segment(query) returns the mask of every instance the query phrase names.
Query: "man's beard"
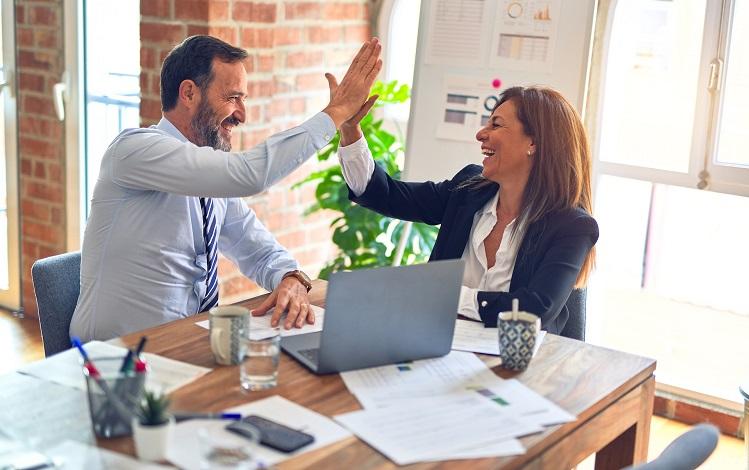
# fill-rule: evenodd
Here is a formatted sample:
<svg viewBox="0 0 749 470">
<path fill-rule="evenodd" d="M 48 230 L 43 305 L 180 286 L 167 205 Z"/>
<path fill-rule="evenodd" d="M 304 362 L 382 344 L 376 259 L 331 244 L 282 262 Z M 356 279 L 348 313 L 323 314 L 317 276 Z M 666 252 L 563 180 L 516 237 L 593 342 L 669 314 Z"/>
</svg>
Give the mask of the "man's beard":
<svg viewBox="0 0 749 470">
<path fill-rule="evenodd" d="M 208 103 L 207 100 L 202 100 L 196 114 L 191 122 L 191 127 L 196 140 L 195 144 L 199 146 L 208 146 L 218 150 L 227 151 L 231 151 L 231 141 L 225 138 L 221 135 L 220 130 L 221 122 L 217 122 L 216 113 Z M 230 116 L 227 120 L 234 125 L 238 124 L 235 118 Z"/>
</svg>

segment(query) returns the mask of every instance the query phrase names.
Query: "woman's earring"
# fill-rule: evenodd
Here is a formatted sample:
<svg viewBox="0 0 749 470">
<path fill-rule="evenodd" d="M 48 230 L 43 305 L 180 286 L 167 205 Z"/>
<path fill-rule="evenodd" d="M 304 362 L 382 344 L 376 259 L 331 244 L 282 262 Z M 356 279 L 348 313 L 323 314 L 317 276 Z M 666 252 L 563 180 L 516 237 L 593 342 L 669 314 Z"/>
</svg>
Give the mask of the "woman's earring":
<svg viewBox="0 0 749 470">
<path fill-rule="evenodd" d="M 527 156 L 530 157 L 532 156 L 532 154 L 531 150 L 528 150 L 527 152 Z"/>
</svg>

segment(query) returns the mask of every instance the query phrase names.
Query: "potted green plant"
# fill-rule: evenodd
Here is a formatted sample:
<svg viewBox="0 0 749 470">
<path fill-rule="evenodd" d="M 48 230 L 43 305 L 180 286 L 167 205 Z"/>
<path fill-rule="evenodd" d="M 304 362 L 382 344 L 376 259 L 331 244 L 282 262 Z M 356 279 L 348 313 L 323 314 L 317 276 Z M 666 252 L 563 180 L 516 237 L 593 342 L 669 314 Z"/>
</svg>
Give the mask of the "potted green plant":
<svg viewBox="0 0 749 470">
<path fill-rule="evenodd" d="M 329 262 L 320 272 L 319 278 L 326 279 L 332 272 L 392 265 L 395 257 L 396 247 L 406 226 L 405 222 L 380 215 L 350 202 L 348 198 L 348 189 L 344 181 L 340 165 L 336 164 L 315 172 L 293 186 L 294 188 L 316 182 L 315 203 L 305 211 L 305 216 L 323 210 L 331 210 L 338 213 L 330 225 L 333 229 L 332 241 L 339 249 L 335 259 Z M 405 149 L 402 136 L 393 134 L 384 128 L 382 119 L 375 119 L 371 112 L 360 123 L 365 138 L 375 161 L 390 175 L 399 180 Z M 402 264 L 422 263 L 427 261 L 437 235 L 437 227 L 414 223 L 403 252 Z M 375 107 L 406 102 L 410 96 L 408 86 L 394 81 L 386 83 L 377 81 L 370 93 L 380 95 Z M 319 161 L 324 162 L 337 153 L 340 137 L 336 135 L 317 155 Z"/>
<path fill-rule="evenodd" d="M 137 455 L 141 460 L 152 461 L 160 461 L 165 459 L 170 437 L 174 423 L 174 419 L 168 412 L 170 401 L 167 395 L 146 390 L 133 420 L 133 436 Z"/>
</svg>

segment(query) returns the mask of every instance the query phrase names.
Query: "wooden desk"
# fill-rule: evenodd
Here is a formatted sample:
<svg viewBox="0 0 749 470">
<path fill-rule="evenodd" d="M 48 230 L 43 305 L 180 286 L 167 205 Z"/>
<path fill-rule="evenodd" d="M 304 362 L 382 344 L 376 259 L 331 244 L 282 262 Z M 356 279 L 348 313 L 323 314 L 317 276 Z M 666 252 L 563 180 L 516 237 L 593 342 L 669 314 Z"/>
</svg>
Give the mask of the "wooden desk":
<svg viewBox="0 0 749 470">
<path fill-rule="evenodd" d="M 493 371 L 504 378 L 514 377 L 578 417 L 575 422 L 549 427 L 544 432 L 520 439 L 528 450 L 524 455 L 502 458 L 417 464 L 414 468 L 531 468 L 571 468 L 596 451 L 596 469 L 617 469 L 646 460 L 654 393 L 655 360 L 590 345 L 554 335 L 547 335 L 537 355 L 525 373 L 510 373 L 496 366 Z M 212 372 L 173 393 L 173 408 L 190 411 L 218 411 L 272 395 L 278 394 L 327 416 L 353 411 L 361 408 L 338 375 L 315 376 L 284 353 L 281 358 L 278 387 L 267 391 L 247 393 L 240 389 L 237 366 L 216 366 L 210 350 L 207 330 L 194 324 L 207 316 L 203 314 L 122 337 L 122 341 L 132 348 L 144 333 L 150 337 L 145 351 L 197 365 L 214 368 Z M 284 462 L 280 468 L 395 468 L 395 464 L 355 437 Z M 131 438 L 98 441 L 100 446 L 134 455 Z M 313 304 L 324 306 L 325 282 L 317 280 L 311 294 Z M 259 305 L 264 296 L 240 303 L 250 308 Z"/>
</svg>

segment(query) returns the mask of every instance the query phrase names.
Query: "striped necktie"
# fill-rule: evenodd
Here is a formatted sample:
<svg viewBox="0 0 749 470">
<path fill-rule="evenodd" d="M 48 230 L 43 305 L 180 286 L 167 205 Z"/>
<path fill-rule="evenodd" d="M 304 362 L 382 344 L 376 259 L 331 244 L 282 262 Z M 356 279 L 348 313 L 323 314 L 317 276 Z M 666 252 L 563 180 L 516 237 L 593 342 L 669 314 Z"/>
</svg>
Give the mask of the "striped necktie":
<svg viewBox="0 0 749 470">
<path fill-rule="evenodd" d="M 206 249 L 207 261 L 206 292 L 199 311 L 203 312 L 208 310 L 218 304 L 217 254 L 217 232 L 216 221 L 213 209 L 212 199 L 200 197 L 200 203 L 203 215 L 203 231 Z"/>
</svg>

